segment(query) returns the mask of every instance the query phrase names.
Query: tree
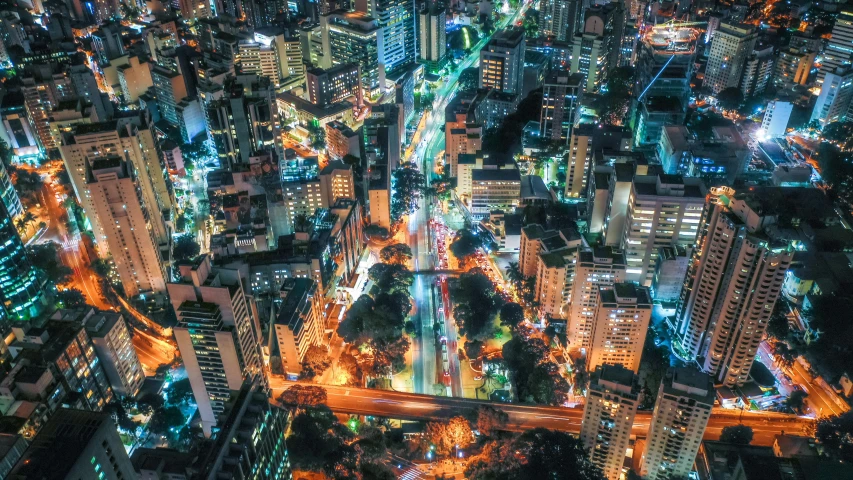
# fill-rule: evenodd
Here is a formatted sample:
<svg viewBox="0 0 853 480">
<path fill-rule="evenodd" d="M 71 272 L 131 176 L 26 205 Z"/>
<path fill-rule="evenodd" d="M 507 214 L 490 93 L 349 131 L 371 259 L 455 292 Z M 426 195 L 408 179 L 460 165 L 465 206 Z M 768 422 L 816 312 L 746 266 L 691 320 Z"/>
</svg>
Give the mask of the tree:
<svg viewBox="0 0 853 480">
<path fill-rule="evenodd" d="M 65 308 L 75 308 L 82 307 L 87 305 L 86 298 L 80 289 L 72 288 L 70 289 L 66 289 L 61 291 L 56 294 L 56 300 Z"/>
<path fill-rule="evenodd" d="M 331 366 L 331 359 L 328 351 L 325 347 L 318 345 L 311 345 L 306 352 L 302 362 L 302 371 L 299 378 L 308 379 L 312 379 L 316 376 L 321 374 Z"/>
<path fill-rule="evenodd" d="M 603 92 L 595 101 L 594 106 L 599 117 L 603 123 L 614 125 L 620 125 L 631 102 L 631 91 L 633 84 L 634 71 L 632 67 L 617 67 L 610 74 L 607 80 L 607 85 Z"/>
<path fill-rule="evenodd" d="M 796 360 L 797 355 L 796 351 L 790 348 L 787 343 L 779 341 L 774 343 L 775 356 L 780 365 L 786 368 L 790 369 Z"/>
<path fill-rule="evenodd" d="M 386 293 L 403 293 L 407 295 L 410 288 L 415 278 L 405 265 L 397 264 L 377 263 L 370 267 L 368 274 L 369 279 L 374 282 L 374 288 L 377 293 L 381 292 Z"/>
<path fill-rule="evenodd" d="M 187 405 L 193 398 L 193 394 L 189 379 L 185 377 L 184 379 L 172 382 L 166 392 L 170 404 L 175 405 Z"/>
<path fill-rule="evenodd" d="M 510 262 L 506 268 L 505 266 L 505 271 L 510 282 L 519 292 L 523 289 L 523 285 L 525 278 L 520 270 L 518 262 Z"/>
<path fill-rule="evenodd" d="M 524 310 L 518 303 L 511 302 L 501 306 L 500 317 L 501 324 L 513 328 L 515 327 L 524 321 Z"/>
<path fill-rule="evenodd" d="M 361 369 L 355 356 L 347 353 L 343 353 L 338 360 L 337 366 L 339 377 L 343 377 L 343 384 L 350 386 L 362 386 L 363 382 L 362 378 L 363 374 Z"/>
<path fill-rule="evenodd" d="M 457 231 L 453 241 L 450 246 L 451 253 L 459 260 L 460 264 L 465 265 L 472 263 L 473 256 L 484 244 L 483 238 L 478 234 L 469 229 L 462 229 Z"/>
<path fill-rule="evenodd" d="M 480 434 L 490 438 L 505 427 L 508 421 L 508 416 L 504 411 L 496 409 L 488 405 L 481 405 L 477 411 L 476 426 Z"/>
<path fill-rule="evenodd" d="M 725 110 L 737 110 L 742 104 L 744 99 L 743 94 L 739 88 L 735 87 L 729 87 L 719 92 L 716 96 L 719 105 Z"/>
<path fill-rule="evenodd" d="M 455 304 L 454 315 L 459 325 L 460 332 L 468 338 L 486 340 L 493 332 L 492 323 L 504 301 L 502 297 L 497 293 L 494 285 L 490 279 L 478 269 L 474 269 L 461 275 L 450 293 Z"/>
<path fill-rule="evenodd" d="M 412 257 L 412 253 L 411 249 L 408 245 L 400 243 L 389 245 L 380 250 L 380 260 L 387 264 L 393 264 L 406 265 Z"/>
<path fill-rule="evenodd" d="M 27 248 L 28 257 L 33 266 L 43 273 L 46 278 L 55 284 L 63 284 L 69 282 L 73 274 L 73 270 L 60 262 L 59 252 L 61 248 L 60 245 L 54 242 L 47 242 L 42 244 L 35 244 Z"/>
<path fill-rule="evenodd" d="M 513 441 L 493 441 L 488 443 L 481 453 L 470 460 L 464 474 L 470 480 L 504 480 L 517 479 L 530 480 L 539 479 L 560 480 L 604 480 L 604 476 L 599 468 L 592 464 L 581 440 L 577 437 L 567 433 L 538 428 L 526 432 Z"/>
<path fill-rule="evenodd" d="M 767 334 L 771 337 L 777 340 L 783 341 L 787 339 L 790 332 L 788 317 L 789 308 L 787 302 L 782 299 L 779 299 L 776 304 L 768 322 L 767 330 Z"/>
<path fill-rule="evenodd" d="M 719 441 L 743 445 L 749 445 L 753 439 L 753 429 L 745 425 L 741 424 L 739 425 L 723 427 Z"/>
<path fill-rule="evenodd" d="M 846 462 L 853 462 L 853 411 L 849 411 L 843 414 L 819 419 L 817 423 L 815 437 L 824 447 L 832 455 Z"/>
<path fill-rule="evenodd" d="M 843 150 L 847 150 L 853 140 L 853 122 L 847 121 L 849 122 L 834 122 L 827 125 L 822 131 L 821 135 L 824 140 L 835 143 Z"/>
<path fill-rule="evenodd" d="M 295 469 L 333 473 L 339 468 L 343 471 L 349 471 L 353 466 L 353 459 L 357 467 L 358 456 L 353 447 L 348 447 L 345 442 L 349 441 L 353 436 L 352 432 L 339 422 L 333 413 L 325 406 L 313 408 L 307 408 L 293 418 L 290 428 L 290 435 L 287 439 L 288 451 L 292 463 Z M 332 478 L 340 478 L 333 474 Z"/>
<path fill-rule="evenodd" d="M 174 406 L 165 406 L 155 410 L 148 425 L 149 430 L 153 433 L 162 435 L 166 435 L 170 433 L 171 429 L 185 425 L 186 418 L 179 408 Z"/>
<path fill-rule="evenodd" d="M 532 336 L 530 331 L 520 331 L 503 346 L 502 353 L 510 373 L 515 394 L 519 401 L 526 402 L 553 405 L 561 405 L 567 401 L 569 387 L 568 383 L 560 373 L 559 368 L 550 359 L 550 349 L 543 339 L 537 336 Z"/>
<path fill-rule="evenodd" d="M 90 264 L 90 268 L 98 275 L 105 278 L 109 275 L 112 270 L 111 266 L 106 260 L 98 258 Z"/>
<path fill-rule="evenodd" d="M 412 213 L 418 208 L 418 202 L 426 189 L 426 181 L 423 173 L 419 171 L 414 163 L 406 162 L 401 164 L 393 171 L 392 188 L 392 195 L 390 213 L 392 224 L 399 224 L 403 217 Z"/>
<path fill-rule="evenodd" d="M 318 119 L 313 119 L 306 127 L 309 133 L 310 145 L 315 150 L 322 150 L 326 148 L 325 130 L 319 123 Z"/>
<path fill-rule="evenodd" d="M 444 455 L 451 453 L 456 449 L 463 449 L 468 447 L 473 441 L 473 433 L 470 427 L 468 420 L 461 416 L 456 416 L 445 422 L 431 422 L 427 424 L 424 433 L 424 439 L 428 443 L 427 448 L 436 451 L 436 453 Z"/>
<path fill-rule="evenodd" d="M 805 399 L 808 395 L 807 393 L 801 390 L 794 390 L 788 397 L 785 401 L 785 405 L 790 408 L 799 415 L 803 414 L 805 406 Z"/>
<path fill-rule="evenodd" d="M 361 178 L 363 175 L 363 167 L 361 158 L 355 155 L 347 154 L 341 159 L 344 163 L 351 166 L 353 170 L 353 173 L 356 178 Z"/>
<path fill-rule="evenodd" d="M 41 174 L 33 170 L 29 170 L 22 168 L 17 168 L 12 180 L 16 189 L 21 196 L 29 199 L 35 201 L 43 186 L 43 182 Z"/>
<path fill-rule="evenodd" d="M 373 358 L 371 369 L 369 373 L 376 377 L 392 375 L 393 373 L 402 371 L 405 367 L 405 355 L 411 345 L 405 337 L 399 337 L 395 339 L 385 338 L 378 338 L 371 341 L 370 345 Z"/>
<path fill-rule="evenodd" d="M 172 250 L 172 256 L 175 261 L 181 261 L 193 259 L 200 253 L 200 247 L 196 241 L 194 235 L 190 234 L 180 235 L 175 241 Z"/>
<path fill-rule="evenodd" d="M 293 385 L 283 392 L 278 399 L 282 404 L 293 407 L 305 408 L 306 407 L 314 407 L 323 404 L 327 401 L 327 393 L 324 388 L 317 386 L 313 386 Z"/>
<path fill-rule="evenodd" d="M 643 408 L 651 408 L 654 403 L 656 394 L 667 370 L 670 366 L 670 353 L 665 346 L 657 346 L 654 341 L 656 336 L 651 328 L 647 333 L 644 344 L 639 373 L 642 383 L 653 395 L 644 395 Z"/>
</svg>

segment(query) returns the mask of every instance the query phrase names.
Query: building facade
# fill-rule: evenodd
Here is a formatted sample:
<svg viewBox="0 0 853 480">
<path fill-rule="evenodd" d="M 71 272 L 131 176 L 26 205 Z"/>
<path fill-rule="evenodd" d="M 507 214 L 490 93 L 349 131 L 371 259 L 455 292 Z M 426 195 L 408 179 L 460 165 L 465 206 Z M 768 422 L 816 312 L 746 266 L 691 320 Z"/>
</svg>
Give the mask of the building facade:
<svg viewBox="0 0 853 480">
<path fill-rule="evenodd" d="M 644 344 L 652 311 L 652 299 L 648 289 L 632 283 L 615 283 L 612 289 L 601 290 L 591 325 L 590 347 L 587 353 L 587 370 L 592 371 L 604 364 L 618 364 L 638 374 Z"/>
</svg>

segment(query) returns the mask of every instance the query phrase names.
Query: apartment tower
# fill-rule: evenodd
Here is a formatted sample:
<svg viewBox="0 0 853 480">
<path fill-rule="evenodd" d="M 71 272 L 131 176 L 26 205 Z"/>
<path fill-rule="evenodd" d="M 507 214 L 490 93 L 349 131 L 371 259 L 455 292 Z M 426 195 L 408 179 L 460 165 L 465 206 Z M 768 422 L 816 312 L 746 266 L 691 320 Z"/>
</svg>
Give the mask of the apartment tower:
<svg viewBox="0 0 853 480">
<path fill-rule="evenodd" d="M 592 371 L 604 364 L 619 364 L 635 373 L 639 371 L 641 357 L 652 311 L 652 299 L 648 288 L 638 286 L 633 283 L 616 283 L 612 289 L 601 289 L 595 313 L 591 323 L 590 346 L 587 352 L 587 370 Z"/>
</svg>

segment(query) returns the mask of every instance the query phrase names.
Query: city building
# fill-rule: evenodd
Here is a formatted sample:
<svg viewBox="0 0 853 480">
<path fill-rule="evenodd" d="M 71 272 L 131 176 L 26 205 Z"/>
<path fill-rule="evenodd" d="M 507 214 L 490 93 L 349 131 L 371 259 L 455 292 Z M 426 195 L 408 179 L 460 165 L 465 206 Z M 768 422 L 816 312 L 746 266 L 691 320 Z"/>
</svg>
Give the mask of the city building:
<svg viewBox="0 0 853 480">
<path fill-rule="evenodd" d="M 705 73 L 704 85 L 715 95 L 728 88 L 734 87 L 739 88 L 746 63 L 754 48 L 758 35 L 756 30 L 750 25 L 723 22 L 714 33 L 710 48 L 707 66 Z"/>
<path fill-rule="evenodd" d="M 240 66 L 240 70 L 242 74 L 255 75 L 268 78 L 273 86 L 277 87 L 281 80 L 279 72 L 278 55 L 271 45 L 267 45 L 251 40 L 241 40 L 238 44 L 238 52 L 235 60 Z"/>
<path fill-rule="evenodd" d="M 345 124 L 338 121 L 333 121 L 326 124 L 326 136 L 327 152 L 330 158 L 337 160 L 342 160 L 345 156 L 350 155 L 360 158 L 362 137 L 360 130 L 355 131 Z"/>
<path fill-rule="evenodd" d="M 165 293 L 167 277 L 158 239 L 149 221 L 151 207 L 145 204 L 138 193 L 139 183 L 133 175 L 130 164 L 119 156 L 109 156 L 95 159 L 87 168 L 87 185 L 97 222 L 101 227 L 101 237 L 112 257 L 115 268 L 126 294 L 131 297 L 146 293 Z"/>
<path fill-rule="evenodd" d="M 135 448 L 131 456 L 131 461 L 140 480 L 191 480 L 193 471 L 192 464 L 193 459 L 190 454 L 171 449 L 162 448 Z"/>
<path fill-rule="evenodd" d="M 151 75 L 158 107 L 162 118 L 173 125 L 178 125 L 178 119 L 175 110 L 176 105 L 182 100 L 188 96 L 187 86 L 183 75 L 175 69 L 166 68 L 160 65 L 154 65 L 151 69 Z"/>
<path fill-rule="evenodd" d="M 541 231 L 541 226 L 533 224 L 527 227 L 525 254 L 538 249 L 537 265 L 534 274 L 536 278 L 535 297 L 539 305 L 539 315 L 544 318 L 566 318 L 568 306 L 571 302 L 572 289 L 575 278 L 575 267 L 579 252 L 588 247 L 586 240 L 574 229 L 565 229 L 558 231 Z"/>
<path fill-rule="evenodd" d="M 239 75 L 226 81 L 225 86 L 225 97 L 208 103 L 205 109 L 208 134 L 219 157 L 219 163 L 222 168 L 233 168 L 237 165 L 248 165 L 251 158 L 259 152 L 268 151 L 275 151 L 279 159 L 283 159 L 284 155 L 279 122 L 279 105 L 273 83 L 268 78 L 254 75 Z M 283 92 L 282 97 L 290 95 Z"/>
<path fill-rule="evenodd" d="M 590 372 L 604 364 L 618 364 L 638 374 L 644 344 L 652 311 L 652 299 L 648 289 L 632 283 L 615 283 L 612 289 L 601 289 L 591 324 L 590 346 L 587 352 L 586 367 Z"/>
<path fill-rule="evenodd" d="M 844 66 L 832 71 L 825 72 L 820 92 L 811 115 L 811 121 L 818 121 L 822 127 L 831 123 L 844 121 L 848 116 L 848 110 L 853 101 L 853 66 Z"/>
<path fill-rule="evenodd" d="M 458 165 L 460 155 L 475 155 L 482 150 L 482 142 L 483 128 L 481 124 L 468 120 L 472 118 L 466 113 L 449 113 L 445 123 L 445 168 L 449 168 L 449 175 L 452 177 L 458 177 L 459 173 Z"/>
<path fill-rule="evenodd" d="M 710 137 L 701 137 L 682 125 L 671 125 L 662 127 L 661 136 L 656 148 L 656 153 L 665 173 L 700 178 L 709 183 L 733 183 L 738 176 L 745 173 L 752 153 L 747 144 L 735 128 L 722 126 L 712 127 Z"/>
<path fill-rule="evenodd" d="M 288 30 L 274 26 L 268 26 L 261 28 L 257 28 L 254 33 L 254 41 L 258 43 L 272 48 L 275 53 L 279 80 L 276 88 L 287 91 L 303 85 L 305 81 L 306 69 L 303 58 L 302 44 L 299 37 L 291 34 Z"/>
<path fill-rule="evenodd" d="M 768 103 L 766 108 L 761 127 L 762 133 L 768 137 L 784 137 L 786 132 L 788 123 L 790 119 L 793 108 L 793 103 L 775 100 Z"/>
<path fill-rule="evenodd" d="M 781 92 L 787 92 L 792 90 L 796 86 L 806 86 L 809 82 L 809 77 L 817 55 L 814 51 L 810 51 L 805 48 L 789 48 L 779 52 L 777 60 L 773 79 L 775 87 Z"/>
<path fill-rule="evenodd" d="M 355 10 L 376 19 L 381 29 L 384 47 L 379 60 L 381 66 L 387 72 L 391 72 L 416 61 L 416 41 L 415 18 L 416 12 L 414 0 L 354 0 Z"/>
<path fill-rule="evenodd" d="M 685 358 L 698 359 L 702 369 L 727 387 L 741 386 L 748 380 L 749 373 L 793 256 L 788 240 L 773 238 L 770 233 L 778 218 L 783 196 L 801 189 L 784 189 L 770 187 L 742 193 L 709 197 L 707 215 L 702 219 L 701 232 L 676 312 L 676 348 Z"/>
<path fill-rule="evenodd" d="M 198 99 L 194 97 L 187 97 L 182 100 L 175 106 L 175 110 L 177 121 L 177 126 L 183 143 L 192 143 L 194 140 L 202 138 L 207 141 L 206 124 L 205 117 Z"/>
<path fill-rule="evenodd" d="M 618 480 L 622 474 L 634 420 L 639 402 L 639 382 L 636 374 L 620 365 L 603 364 L 597 367 L 592 375 L 585 405 L 580 435 L 584 447 L 589 453 L 591 462 L 601 470 L 607 480 Z"/>
<path fill-rule="evenodd" d="M 117 430 L 111 414 L 68 409 L 63 408 L 56 411 L 38 433 L 24 454 L 6 478 L 13 480 L 44 478 L 71 480 L 134 479 L 136 475 Z"/>
<path fill-rule="evenodd" d="M 370 116 L 365 121 L 362 129 L 363 133 L 363 159 L 366 163 L 367 169 L 367 183 L 370 218 L 370 223 L 386 228 L 390 226 L 391 175 L 401 161 L 401 130 L 402 120 L 399 109 L 394 105 L 381 105 L 372 107 Z"/>
<path fill-rule="evenodd" d="M 544 36 L 550 37 L 557 41 L 570 41 L 579 27 L 582 7 L 582 2 L 574 0 L 567 1 L 551 0 L 540 0 L 538 11 L 538 22 L 540 34 Z"/>
<path fill-rule="evenodd" d="M 283 374 L 296 379 L 302 371 L 302 362 L 308 349 L 312 346 L 321 344 L 324 338 L 324 308 L 322 294 L 318 291 L 316 282 L 308 278 L 291 278 L 284 281 L 280 291 L 281 304 L 278 310 L 278 314 L 274 323 L 276 340 L 275 349 L 271 349 L 271 357 L 279 357 L 281 364 L 281 371 L 275 373 Z"/>
<path fill-rule="evenodd" d="M 620 65 L 625 18 L 624 4 L 620 2 L 616 2 L 603 5 L 597 5 L 586 8 L 584 12 L 583 26 L 574 36 L 571 65 L 571 73 L 581 73 L 585 77 L 584 91 L 589 93 L 596 92 L 601 85 L 605 84 L 610 71 Z"/>
<path fill-rule="evenodd" d="M 520 203 L 521 180 L 519 171 L 514 168 L 504 168 L 502 169 L 481 169 L 472 171 L 472 190 L 470 212 L 473 217 L 479 219 L 488 217 L 490 212 L 494 210 L 513 211 Z"/>
<path fill-rule="evenodd" d="M 385 91 L 385 66 L 383 62 L 386 57 L 385 50 L 385 36 L 378 20 L 362 12 L 348 12 L 339 10 L 320 17 L 322 45 L 322 60 L 319 66 L 326 69 L 336 65 L 356 62 L 360 66 L 362 78 L 362 86 L 371 97 Z"/>
<path fill-rule="evenodd" d="M 591 346 L 593 323 L 598 304 L 600 292 L 607 289 L 612 289 L 615 284 L 625 281 L 626 262 L 624 253 L 609 247 L 598 247 L 593 249 L 580 252 L 575 267 L 575 278 L 573 284 L 567 326 L 567 335 L 570 345 L 575 348 L 587 349 Z"/>
<path fill-rule="evenodd" d="M 713 382 L 710 376 L 690 367 L 669 368 L 660 386 L 646 441 L 646 449 L 640 461 L 640 473 L 645 479 L 656 480 L 685 477 L 690 474 L 706 428 L 716 396 Z"/>
<path fill-rule="evenodd" d="M 541 137 L 552 141 L 568 143 L 572 135 L 572 130 L 578 119 L 579 108 L 582 98 L 584 77 L 578 73 L 570 74 L 566 70 L 552 72 L 547 78 L 543 86 L 543 97 L 539 125 Z"/>
<path fill-rule="evenodd" d="M 658 248 L 654 274 L 650 290 L 655 301 L 665 305 L 674 305 L 679 299 L 692 254 L 692 248 L 677 244 Z"/>
<path fill-rule="evenodd" d="M 631 146 L 631 131 L 623 127 L 583 124 L 571 130 L 566 169 L 566 185 L 565 196 L 573 198 L 585 198 L 595 155 L 597 151 L 622 152 L 629 151 Z"/>
<path fill-rule="evenodd" d="M 246 380 L 238 390 L 227 414 L 223 416 L 223 429 L 219 431 L 215 441 L 200 460 L 201 470 L 196 478 L 211 480 L 237 480 L 249 478 L 260 480 L 292 479 L 291 465 L 285 440 L 288 424 L 288 411 L 270 404 L 270 394 L 257 376 Z"/>
<path fill-rule="evenodd" d="M 748 98 L 763 94 L 765 92 L 767 85 L 771 83 L 775 67 L 774 46 L 766 43 L 756 42 L 754 49 L 745 61 L 740 84 L 740 88 L 743 94 L 744 98 Z"/>
<path fill-rule="evenodd" d="M 136 397 L 145 379 L 142 367 L 125 321 L 121 314 L 104 311 L 95 312 L 93 308 L 85 320 L 85 328 L 95 347 L 96 352 L 102 364 L 110 384 L 114 393 L 121 397 Z"/>
<path fill-rule="evenodd" d="M 523 86 L 525 39 L 524 29 L 516 27 L 511 27 L 495 33 L 480 52 L 480 67 L 479 88 L 495 89 L 504 93 L 516 95 L 521 93 Z"/>
<path fill-rule="evenodd" d="M 168 290 L 171 302 L 177 316 L 178 324 L 174 329 L 174 335 L 186 369 L 197 405 L 205 436 L 209 437 L 217 424 L 217 416 L 222 414 L 233 390 L 239 390 L 244 381 L 254 375 L 261 375 L 263 369 L 260 348 L 261 341 L 258 314 L 253 298 L 244 289 L 244 281 L 239 270 L 213 267 L 209 255 L 202 255 L 190 264 L 178 264 L 181 279 L 180 283 L 168 283 Z"/>
<path fill-rule="evenodd" d="M 355 63 L 343 63 L 326 70 L 318 68 L 312 68 L 308 70 L 306 76 L 307 87 L 310 103 L 323 107 L 340 102 L 351 97 L 355 99 L 354 105 L 363 106 L 363 100 L 360 66 Z"/>
<path fill-rule="evenodd" d="M 11 216 L 5 205 L 0 205 L 0 300 L 2 304 L 0 311 L 0 320 L 7 322 L 14 322 L 26 320 L 36 317 L 44 310 L 48 303 L 37 271 L 28 258 L 25 248 Z"/>
<path fill-rule="evenodd" d="M 674 96 L 652 96 L 646 95 L 635 111 L 634 145 L 638 147 L 651 147 L 657 144 L 661 137 L 661 133 L 664 127 L 670 125 L 681 125 L 685 123 L 687 104 L 678 97 Z"/>
<path fill-rule="evenodd" d="M 333 207 L 339 199 L 356 199 L 355 192 L 355 185 L 353 173 L 351 166 L 340 161 L 335 161 L 330 163 L 320 171 L 319 177 L 322 202 L 322 208 L 328 208 Z"/>
<path fill-rule="evenodd" d="M 105 227 L 101 223 L 91 190 L 89 173 L 96 160 L 126 158 L 130 160 L 132 167 L 126 173 L 141 172 L 145 173 L 130 177 L 138 186 L 142 197 L 134 203 L 143 206 L 147 215 L 143 223 L 152 233 L 158 254 L 167 259 L 171 236 L 164 218 L 172 218 L 173 196 L 165 175 L 160 151 L 152 130 L 143 119 L 135 117 L 118 121 L 76 125 L 63 135 L 63 144 L 59 149 L 76 196 L 90 222 L 99 256 L 103 259 L 120 252 L 110 251 Z M 123 194 L 130 197 L 131 191 Z"/>
<path fill-rule="evenodd" d="M 628 208 L 620 247 L 623 251 L 627 262 L 626 277 L 627 281 L 635 281 L 645 286 L 650 286 L 654 275 L 654 269 L 659 247 L 676 245 L 689 246 L 695 242 L 699 229 L 707 191 L 701 180 L 694 178 L 686 178 L 679 175 L 658 174 L 660 175 L 635 175 L 628 201 Z"/>
<path fill-rule="evenodd" d="M 128 103 L 135 103 L 139 98 L 139 96 L 147 92 L 149 88 L 153 87 L 153 81 L 151 73 L 151 68 L 149 62 L 142 62 L 139 56 L 128 57 L 127 63 L 117 67 L 117 73 L 121 88 L 121 94 L 124 101 Z"/>
<path fill-rule="evenodd" d="M 446 15 L 444 5 L 430 1 L 423 6 L 419 13 L 419 60 L 426 65 L 431 70 L 436 71 L 442 68 L 447 58 L 446 31 Z"/>
<path fill-rule="evenodd" d="M 97 355 L 92 341 L 76 315 L 69 320 L 50 320 L 42 327 L 36 327 L 24 322 L 12 327 L 14 338 L 8 349 L 16 364 L 32 367 L 26 374 L 38 378 L 33 388 L 51 410 L 63 405 L 93 411 L 101 411 L 115 399 L 102 363 Z"/>
<path fill-rule="evenodd" d="M 835 73 L 839 68 L 849 66 L 853 61 L 853 53 L 850 46 L 853 41 L 853 9 L 847 8 L 842 8 L 838 14 L 833 25 L 831 35 L 821 56 L 821 67 L 819 71 L 817 80 L 819 85 L 825 83 L 827 74 Z"/>
</svg>

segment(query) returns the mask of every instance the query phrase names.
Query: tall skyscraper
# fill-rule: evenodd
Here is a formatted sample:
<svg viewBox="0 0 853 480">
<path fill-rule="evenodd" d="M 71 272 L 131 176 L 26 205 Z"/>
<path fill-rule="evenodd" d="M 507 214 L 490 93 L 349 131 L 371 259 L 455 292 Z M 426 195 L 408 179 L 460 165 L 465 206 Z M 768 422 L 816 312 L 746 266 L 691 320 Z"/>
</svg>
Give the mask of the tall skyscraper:
<svg viewBox="0 0 853 480">
<path fill-rule="evenodd" d="M 543 97 L 540 118 L 540 136 L 558 142 L 568 144 L 574 124 L 578 119 L 578 113 L 583 91 L 583 76 L 577 73 L 571 74 L 566 70 L 552 72 L 547 78 L 543 87 Z"/>
<path fill-rule="evenodd" d="M 386 45 L 383 30 L 378 20 L 362 12 L 347 12 L 339 10 L 320 17 L 321 33 L 322 59 L 319 66 L 327 70 L 334 65 L 354 62 L 359 64 L 362 77 L 362 85 L 368 95 L 373 96 L 385 91 L 385 67 L 384 63 Z"/>
<path fill-rule="evenodd" d="M 853 66 L 838 67 L 835 71 L 825 73 L 820 93 L 814 107 L 811 117 L 812 121 L 816 120 L 823 126 L 836 122 L 841 122 L 851 116 L 850 106 L 853 105 Z"/>
<path fill-rule="evenodd" d="M 587 355 L 587 370 L 592 371 L 603 364 L 619 364 L 635 373 L 639 371 L 642 352 L 652 311 L 652 299 L 648 289 L 632 283 L 615 283 L 612 289 L 601 289 L 594 316 L 591 322 L 590 345 Z"/>
<path fill-rule="evenodd" d="M 591 342 L 592 325 L 597 307 L 601 290 L 612 289 L 615 284 L 625 281 L 625 257 L 623 253 L 610 247 L 599 247 L 592 250 L 580 252 L 575 268 L 575 274 L 569 312 L 567 332 L 568 340 L 573 347 L 589 349 Z"/>
<path fill-rule="evenodd" d="M 601 469 L 608 480 L 618 480 L 621 474 L 639 401 L 638 375 L 620 365 L 605 364 L 597 367 L 591 379 L 581 427 L 580 438 L 585 448 L 589 450 L 592 463 Z"/>
<path fill-rule="evenodd" d="M 210 436 L 217 423 L 217 417 L 224 412 L 225 404 L 231 396 L 231 391 L 238 390 L 246 379 L 256 375 L 263 376 L 260 346 L 260 329 L 254 300 L 244 291 L 244 281 L 239 270 L 212 267 L 209 255 L 203 255 L 190 264 L 179 265 L 181 283 L 168 283 L 169 296 L 178 318 L 178 326 L 174 328 L 174 333 L 190 382 L 199 411 L 205 436 Z"/>
<path fill-rule="evenodd" d="M 648 432 L 645 451 L 641 459 L 640 475 L 649 480 L 662 480 L 687 477 L 691 471 L 707 425 L 715 399 L 714 383 L 708 375 L 689 367 L 683 368 L 670 368 L 660 386 L 653 415 Z"/>
<path fill-rule="evenodd" d="M 6 206 L 0 202 L 0 300 L 2 304 L 0 311 L 0 319 L 3 323 L 27 320 L 40 314 L 46 305 L 47 301 L 36 271 L 26 254 L 25 248 Z"/>
<path fill-rule="evenodd" d="M 624 229 L 621 233 L 620 247 L 624 251 L 628 266 L 626 272 L 628 281 L 635 281 L 645 286 L 650 286 L 654 273 L 654 267 L 659 247 L 679 245 L 686 246 L 693 244 L 697 235 L 707 192 L 703 182 L 699 179 L 675 175 L 659 174 L 657 175 L 635 175 L 628 201 L 628 208 Z"/>
<path fill-rule="evenodd" d="M 538 24 L 542 35 L 553 38 L 558 41 L 564 41 L 572 39 L 578 27 L 582 6 L 582 2 L 577 0 L 559 1 L 561 0 L 539 0 L 539 5 Z"/>
<path fill-rule="evenodd" d="M 96 159 L 87 167 L 87 185 L 97 221 L 101 227 L 104 241 L 111 255 L 126 295 L 132 297 L 144 293 L 164 293 L 166 289 L 166 273 L 156 235 L 151 226 L 149 208 L 140 196 L 139 183 L 135 177 L 128 162 L 117 156 L 109 156 Z"/>
<path fill-rule="evenodd" d="M 390 72 L 414 62 L 416 57 L 415 44 L 415 0 L 355 0 L 355 10 L 364 13 L 377 20 L 382 32 L 384 48 L 380 59 L 380 63 L 385 72 Z"/>
<path fill-rule="evenodd" d="M 291 467 L 285 439 L 288 423 L 288 414 L 286 410 L 270 404 L 269 393 L 258 377 L 254 377 L 247 380 L 239 389 L 223 423 L 227 428 L 220 431 L 215 441 L 200 464 L 203 470 L 198 478 L 225 480 L 233 480 L 249 478 L 260 480 L 290 480 L 292 476 Z"/>
<path fill-rule="evenodd" d="M 306 278 L 289 278 L 282 284 L 280 292 L 281 304 L 274 324 L 276 345 L 274 349 L 281 362 L 282 372 L 272 372 L 290 375 L 297 375 L 302 373 L 302 363 L 309 348 L 322 342 L 324 325 L 322 292 L 318 292 L 318 285 L 314 280 Z"/>
<path fill-rule="evenodd" d="M 748 58 L 753 51 L 758 35 L 753 26 L 744 24 L 722 23 L 715 32 L 712 40 L 705 75 L 704 85 L 715 94 L 732 87 L 740 87 L 743 71 Z"/>
<path fill-rule="evenodd" d="M 831 33 L 831 37 L 828 41 L 821 57 L 821 67 L 819 71 L 817 80 L 818 84 L 824 83 L 826 75 L 834 72 L 840 67 L 850 66 L 853 61 L 853 29 L 853 9 L 847 7 L 838 13 Z"/>
<path fill-rule="evenodd" d="M 56 411 L 38 433 L 27 450 L 6 478 L 13 480 L 44 478 L 72 480 L 134 479 L 136 475 L 111 415 L 63 408 Z"/>
<path fill-rule="evenodd" d="M 173 206 L 172 193 L 166 179 L 162 162 L 162 155 L 151 130 L 143 118 L 132 118 L 94 124 L 79 124 L 64 136 L 60 151 L 77 198 L 91 223 L 99 256 L 106 258 L 116 252 L 110 252 L 104 228 L 99 221 L 95 203 L 90 191 L 88 172 L 90 167 L 99 158 L 124 158 L 130 160 L 132 177 L 138 184 L 141 195 L 140 200 L 146 212 L 146 227 L 150 228 L 158 248 L 167 259 L 171 236 L 163 217 L 170 218 Z"/>
<path fill-rule="evenodd" d="M 105 311 L 96 312 L 92 310 L 91 315 L 84 321 L 86 329 L 91 339 L 114 393 L 122 397 L 135 397 L 139 391 L 145 379 L 142 367 L 125 321 L 121 314 Z"/>
<path fill-rule="evenodd" d="M 746 382 L 760 342 L 778 297 L 787 270 L 793 258 L 793 252 L 786 240 L 771 237 L 766 228 L 776 222 L 773 194 L 777 189 L 769 188 L 730 196 L 709 197 L 706 215 L 676 312 L 677 330 L 677 347 L 685 355 L 699 360 L 703 370 L 728 387 L 741 386 Z"/>
<path fill-rule="evenodd" d="M 509 27 L 509 28 L 496 32 L 480 52 L 480 71 L 479 88 L 495 89 L 508 94 L 517 95 L 521 93 L 523 85 L 525 43 L 525 34 L 523 29 L 519 27 Z"/>
<path fill-rule="evenodd" d="M 608 73 L 620 65 L 621 52 L 625 18 L 623 2 L 614 2 L 606 5 L 587 8 L 584 14 L 583 26 L 573 38 L 571 68 L 571 73 L 581 73 L 585 78 L 585 85 L 584 90 L 591 93 L 596 91 L 606 83 Z"/>
<path fill-rule="evenodd" d="M 446 58 L 446 15 L 443 5 L 431 2 L 428 2 L 419 13 L 419 60 L 424 63 L 433 70 L 437 70 L 442 67 Z"/>
</svg>

